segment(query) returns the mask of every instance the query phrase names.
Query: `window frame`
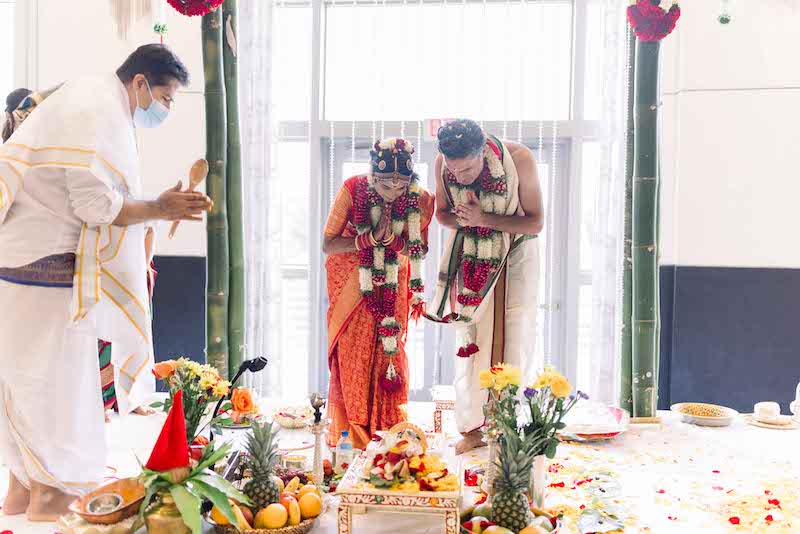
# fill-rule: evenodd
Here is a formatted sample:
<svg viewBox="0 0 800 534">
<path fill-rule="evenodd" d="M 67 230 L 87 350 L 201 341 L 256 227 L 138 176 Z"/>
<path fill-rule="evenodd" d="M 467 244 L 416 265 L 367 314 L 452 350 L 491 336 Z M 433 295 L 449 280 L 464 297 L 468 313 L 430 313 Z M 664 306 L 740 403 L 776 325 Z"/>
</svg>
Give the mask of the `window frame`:
<svg viewBox="0 0 800 534">
<path fill-rule="evenodd" d="M 547 316 L 552 320 L 549 352 L 553 364 L 559 367 L 570 380 L 576 380 L 578 359 L 579 299 L 580 286 L 592 283 L 580 269 L 580 225 L 568 222 L 580 220 L 581 206 L 582 142 L 598 140 L 601 121 L 585 120 L 584 113 L 587 38 L 586 17 L 587 5 L 593 0 L 537 0 L 555 3 L 572 3 L 572 53 L 570 113 L 569 119 L 557 122 L 556 142 L 559 148 L 557 209 L 559 220 L 556 224 L 564 231 L 550 240 L 558 259 L 563 260 L 555 278 L 545 283 L 553 284 L 554 310 Z M 277 141 L 308 140 L 311 175 L 310 221 L 311 241 L 308 276 L 312 295 L 312 315 L 309 330 L 319 334 L 310 338 L 309 386 L 312 391 L 326 391 L 328 379 L 326 337 L 326 293 L 324 275 L 324 256 L 316 243 L 321 243 L 322 231 L 331 201 L 329 163 L 331 122 L 324 119 L 325 17 L 327 6 L 333 5 L 333 1 L 311 0 L 311 52 L 312 83 L 309 121 L 284 121 L 278 124 Z M 348 122 L 338 121 L 333 124 L 335 142 L 351 141 L 354 134 L 357 147 L 370 146 L 373 124 L 365 121 Z M 539 121 L 523 121 L 522 126 L 523 138 L 538 138 Z M 409 118 L 405 125 L 410 138 L 415 139 L 418 118 Z M 487 121 L 485 125 L 488 131 L 502 132 L 504 121 Z M 386 132 L 399 132 L 402 125 L 398 120 L 384 123 Z M 553 138 L 553 122 L 544 124 L 544 139 L 549 143 Z M 507 124 L 510 138 L 516 138 L 517 124 Z M 282 2 L 281 6 L 309 6 L 309 2 Z M 434 382 L 433 369 L 426 359 L 426 372 Z M 436 348 L 426 339 L 426 353 Z M 538 312 L 547 313 L 548 304 L 543 304 Z M 427 3 L 443 3 L 435 0 L 422 0 Z M 478 3 L 482 0 L 465 0 Z"/>
</svg>

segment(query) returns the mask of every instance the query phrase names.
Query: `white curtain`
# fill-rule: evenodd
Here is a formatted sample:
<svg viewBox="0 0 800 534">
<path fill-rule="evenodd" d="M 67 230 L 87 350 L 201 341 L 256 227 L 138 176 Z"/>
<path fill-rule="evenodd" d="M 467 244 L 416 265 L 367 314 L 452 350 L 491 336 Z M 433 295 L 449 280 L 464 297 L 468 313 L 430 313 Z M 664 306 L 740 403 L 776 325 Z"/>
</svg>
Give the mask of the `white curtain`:
<svg viewBox="0 0 800 534">
<path fill-rule="evenodd" d="M 621 285 L 622 281 L 625 148 L 625 133 L 627 106 L 627 38 L 625 10 L 628 4 L 617 0 L 599 0 L 601 10 L 602 38 L 602 51 L 600 55 L 603 91 L 600 142 L 600 163 L 596 177 L 592 232 L 592 349 L 588 375 L 591 379 L 587 389 L 595 400 L 612 404 L 617 404 L 619 387 L 621 315 Z"/>
<path fill-rule="evenodd" d="M 274 335 L 280 316 L 280 270 L 273 266 L 280 257 L 280 219 L 275 211 L 268 208 L 277 183 L 273 169 L 272 55 L 273 1 L 245 1 L 239 3 L 239 33 L 238 38 L 240 85 L 240 110 L 242 133 L 245 235 L 246 239 L 247 305 L 247 358 L 262 356 L 269 358 L 269 365 L 257 375 L 246 375 L 245 382 L 265 396 L 278 390 L 281 355 L 278 349 L 278 337 Z"/>
</svg>

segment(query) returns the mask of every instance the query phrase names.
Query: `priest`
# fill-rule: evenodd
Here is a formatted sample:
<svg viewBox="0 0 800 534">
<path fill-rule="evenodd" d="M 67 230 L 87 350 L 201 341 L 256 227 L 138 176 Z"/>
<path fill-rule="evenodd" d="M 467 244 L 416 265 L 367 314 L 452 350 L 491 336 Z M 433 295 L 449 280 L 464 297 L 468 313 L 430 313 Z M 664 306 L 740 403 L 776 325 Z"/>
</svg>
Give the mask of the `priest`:
<svg viewBox="0 0 800 534">
<path fill-rule="evenodd" d="M 0 353 L 0 457 L 10 471 L 9 491 L 2 510 L 7 515 L 26 513 L 32 521 L 54 521 L 73 499 L 90 491 L 101 480 L 107 460 L 96 339 L 111 341 L 119 410 L 123 415 L 141 404 L 154 389 L 150 372 L 153 356 L 146 274 L 145 223 L 151 220 L 199 220 L 212 203 L 204 194 L 181 192 L 180 182 L 153 201 L 143 201 L 137 146 L 138 130 L 159 126 L 168 116 L 178 90 L 188 84 L 188 71 L 180 60 L 166 46 L 154 44 L 140 47 L 112 74 L 68 81 L 51 93 L 0 148 Z"/>
</svg>

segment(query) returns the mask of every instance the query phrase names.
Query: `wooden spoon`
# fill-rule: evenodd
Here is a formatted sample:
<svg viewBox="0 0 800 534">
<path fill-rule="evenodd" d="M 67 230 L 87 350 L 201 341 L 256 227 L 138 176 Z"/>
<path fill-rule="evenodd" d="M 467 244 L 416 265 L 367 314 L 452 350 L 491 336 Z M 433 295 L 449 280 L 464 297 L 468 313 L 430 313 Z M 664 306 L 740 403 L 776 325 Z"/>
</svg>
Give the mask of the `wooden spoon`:
<svg viewBox="0 0 800 534">
<path fill-rule="evenodd" d="M 189 186 L 186 192 L 192 192 L 204 180 L 205 180 L 209 171 L 209 165 L 206 159 L 198 159 L 191 167 L 189 175 Z M 174 236 L 180 221 L 175 221 L 171 227 L 169 234 L 171 240 Z"/>
</svg>

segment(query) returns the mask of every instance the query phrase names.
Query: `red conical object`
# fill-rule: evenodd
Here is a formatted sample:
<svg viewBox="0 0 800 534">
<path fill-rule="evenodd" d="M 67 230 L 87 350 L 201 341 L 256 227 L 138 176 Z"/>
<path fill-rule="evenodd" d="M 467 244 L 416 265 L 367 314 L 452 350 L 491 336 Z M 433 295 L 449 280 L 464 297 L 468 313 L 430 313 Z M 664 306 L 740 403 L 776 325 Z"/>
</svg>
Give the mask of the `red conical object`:
<svg viewBox="0 0 800 534">
<path fill-rule="evenodd" d="M 145 468 L 155 471 L 167 471 L 177 468 L 190 466 L 189 448 L 186 439 L 186 428 L 183 409 L 182 390 L 178 390 L 174 395 L 173 404 Z"/>
</svg>

